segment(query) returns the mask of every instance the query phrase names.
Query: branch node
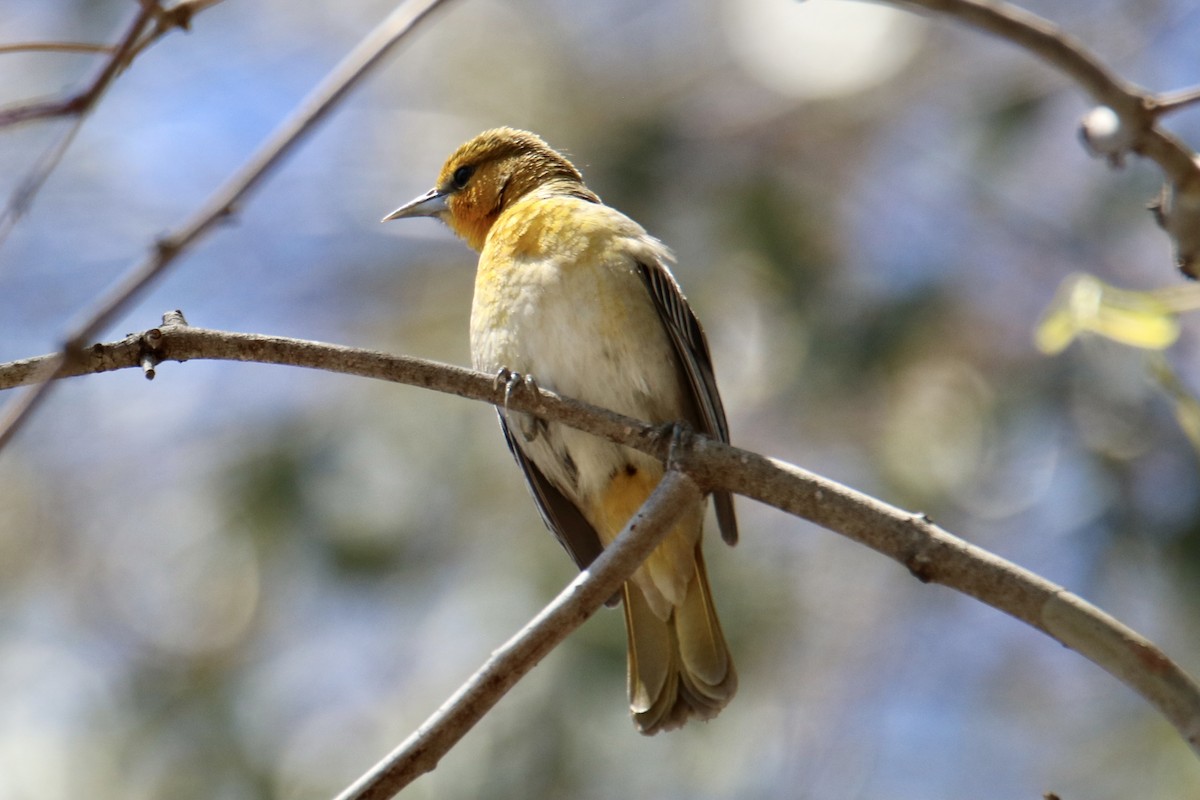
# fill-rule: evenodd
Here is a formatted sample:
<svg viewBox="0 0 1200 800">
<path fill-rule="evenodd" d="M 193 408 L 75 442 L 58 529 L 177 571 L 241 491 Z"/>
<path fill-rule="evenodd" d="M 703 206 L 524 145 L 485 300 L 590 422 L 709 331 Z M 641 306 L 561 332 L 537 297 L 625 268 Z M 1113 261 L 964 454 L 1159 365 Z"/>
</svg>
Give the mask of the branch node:
<svg viewBox="0 0 1200 800">
<path fill-rule="evenodd" d="M 157 257 L 160 262 L 169 262 L 181 250 L 182 246 L 180 242 L 176 237 L 168 236 L 163 236 L 156 239 L 153 244 L 153 249 Z"/>
<path fill-rule="evenodd" d="M 163 9 L 157 15 L 156 32 L 160 34 L 165 33 L 173 28 L 177 28 L 190 33 L 192 20 L 195 14 L 195 7 L 189 3 L 184 2 L 167 9 Z"/>
<path fill-rule="evenodd" d="M 166 311 L 162 316 L 162 327 L 148 329 L 141 337 L 140 344 L 139 361 L 145 376 L 149 380 L 153 380 L 156 375 L 156 367 L 163 360 L 164 328 L 184 327 L 188 324 L 181 310 Z"/>
<path fill-rule="evenodd" d="M 908 554 L 903 560 L 904 565 L 914 577 L 922 583 L 928 584 L 934 580 L 934 565 L 933 560 L 925 550 L 920 550 Z"/>
<path fill-rule="evenodd" d="M 182 310 L 177 309 L 163 313 L 162 322 L 163 327 L 186 326 L 188 325 Z"/>
<path fill-rule="evenodd" d="M 1175 246 L 1176 266 L 1186 277 L 1194 279 L 1200 277 L 1197 268 L 1200 264 L 1200 182 L 1193 182 L 1183 188 L 1177 183 L 1165 183 L 1157 198 L 1148 206 L 1156 222 L 1171 238 Z"/>
<path fill-rule="evenodd" d="M 139 361 L 147 380 L 153 380 L 156 375 L 156 367 L 161 361 L 161 349 L 163 341 L 163 331 L 158 328 L 152 328 L 144 332 L 140 338 Z"/>
<path fill-rule="evenodd" d="M 157 355 L 149 350 L 146 350 L 141 353 L 140 362 L 144 375 L 147 380 L 153 380 L 156 375 L 156 367 L 159 362 Z"/>
<path fill-rule="evenodd" d="M 1160 95 L 1151 99 L 1147 109 L 1156 118 L 1191 106 L 1200 103 L 1200 87 L 1196 87 L 1181 91 Z"/>
</svg>

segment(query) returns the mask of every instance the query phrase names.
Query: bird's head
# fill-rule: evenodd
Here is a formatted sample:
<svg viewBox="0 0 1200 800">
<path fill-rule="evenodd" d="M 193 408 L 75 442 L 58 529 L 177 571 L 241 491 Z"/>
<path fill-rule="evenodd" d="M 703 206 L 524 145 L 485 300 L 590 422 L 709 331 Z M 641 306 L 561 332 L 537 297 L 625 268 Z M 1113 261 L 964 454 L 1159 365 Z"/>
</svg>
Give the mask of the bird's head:
<svg viewBox="0 0 1200 800">
<path fill-rule="evenodd" d="M 505 127 L 486 131 L 460 146 L 447 160 L 441 170 L 434 188 L 387 215 L 384 220 L 423 216 L 437 217 L 445 222 L 474 249 L 480 250 L 492 225 L 503 211 L 529 192 L 550 184 L 559 185 L 563 192 L 596 201 L 597 197 L 585 188 L 581 174 L 568 159 L 548 146 L 541 138 L 529 132 Z"/>
</svg>

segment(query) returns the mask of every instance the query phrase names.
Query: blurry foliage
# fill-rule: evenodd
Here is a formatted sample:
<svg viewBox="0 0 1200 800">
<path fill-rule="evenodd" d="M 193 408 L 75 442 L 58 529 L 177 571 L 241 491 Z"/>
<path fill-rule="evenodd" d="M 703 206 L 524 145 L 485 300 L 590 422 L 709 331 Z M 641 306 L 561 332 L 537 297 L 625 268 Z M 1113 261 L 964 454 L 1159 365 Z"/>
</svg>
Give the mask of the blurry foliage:
<svg viewBox="0 0 1200 800">
<path fill-rule="evenodd" d="M 586 174 L 594 169 L 605 174 L 608 189 L 602 199 L 608 204 L 621 209 L 637 220 L 652 220 L 664 197 L 674 184 L 675 157 L 681 143 L 675 136 L 676 132 L 666 119 L 642 119 L 638 118 L 616 125 L 604 142 L 605 151 L 587 155 L 568 152 L 568 156 L 580 162 Z"/>
<path fill-rule="evenodd" d="M 1148 380 L 1169 403 L 1182 434 L 1200 459 L 1200 400 L 1186 384 L 1169 359 L 1166 351 L 1178 342 L 1182 331 L 1180 313 L 1195 310 L 1200 304 L 1200 287 L 1189 285 L 1142 292 L 1119 289 L 1089 274 L 1075 273 L 1064 280 L 1036 328 L 1035 341 L 1040 350 L 1050 355 L 1058 354 L 1078 338 L 1094 336 L 1147 352 L 1143 359 Z M 1137 447 L 1142 452 L 1149 448 Z"/>
<path fill-rule="evenodd" d="M 1152 373 L 1167 397 L 1172 401 L 1175 414 L 1181 429 L 1188 438 L 1194 448 L 1200 453 L 1200 400 L 1183 386 L 1178 374 L 1174 371 L 1167 360 L 1162 357 L 1151 357 L 1150 364 Z"/>
<path fill-rule="evenodd" d="M 862 309 L 851 318 L 835 312 L 822 314 L 820 310 L 814 310 L 813 314 L 826 323 L 827 329 L 817 334 L 814 348 L 820 350 L 823 359 L 830 368 L 837 370 L 836 385 L 853 388 L 857 384 L 867 388 L 888 372 L 901 369 L 910 361 L 912 354 L 927 349 L 937 334 L 951 323 L 955 300 L 937 287 L 927 286 L 894 295 L 888 302 Z"/>
<path fill-rule="evenodd" d="M 768 165 L 758 164 L 758 170 L 744 177 L 744 183 L 728 193 L 732 196 L 726 206 L 726 223 L 731 234 L 759 255 L 788 289 L 788 302 L 801 312 L 808 312 L 824 292 L 829 270 L 833 267 L 833 255 L 820 229 L 823 213 L 812 199 L 796 196 Z"/>
<path fill-rule="evenodd" d="M 404 549 L 410 539 L 391 528 L 383 532 L 372 528 L 371 521 L 353 517 L 331 517 L 321 509 L 316 487 L 329 470 L 341 444 L 335 431 L 321 431 L 315 438 L 311 427 L 290 425 L 266 437 L 261 451 L 246 453 L 241 463 L 231 465 L 223 478 L 229 486 L 222 493 L 227 499 L 231 515 L 231 526 L 249 533 L 262 546 L 305 544 L 314 550 L 316 560 L 329 570 L 348 580 L 358 578 L 394 579 L 396 570 L 406 560 Z"/>
<path fill-rule="evenodd" d="M 1006 89 L 1001 100 L 988 110 L 983 121 L 976 153 L 976 161 L 982 170 L 990 172 L 1003 169 L 1022 159 L 1040 128 L 1041 116 L 1046 110 L 1049 99 L 1034 87 L 1018 85 Z"/>
</svg>

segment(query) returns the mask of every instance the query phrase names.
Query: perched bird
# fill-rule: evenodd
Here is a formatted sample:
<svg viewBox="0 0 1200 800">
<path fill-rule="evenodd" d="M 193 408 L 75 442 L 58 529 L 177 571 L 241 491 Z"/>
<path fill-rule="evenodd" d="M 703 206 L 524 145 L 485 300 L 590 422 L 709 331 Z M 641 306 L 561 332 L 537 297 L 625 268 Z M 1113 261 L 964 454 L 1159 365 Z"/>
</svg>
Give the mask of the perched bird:
<svg viewBox="0 0 1200 800">
<path fill-rule="evenodd" d="M 668 267 L 672 253 L 632 219 L 605 205 L 586 185 L 574 165 L 533 133 L 503 127 L 482 133 L 458 148 L 445 163 L 433 189 L 384 218 L 438 217 L 480 254 L 469 328 L 474 368 L 491 373 L 532 376 L 542 387 L 652 423 L 683 421 L 707 435 L 729 441 L 705 335 Z M 700 545 L 706 501 L 689 511 L 622 589 L 628 637 L 628 685 L 632 717 L 638 730 L 647 735 L 681 726 L 689 717 L 712 718 L 732 699 L 738 681 L 713 603 Z M 501 411 L 501 428 L 546 523 L 582 570 L 613 540 L 661 480 L 664 467 L 654 458 L 559 424 Z M 732 499 L 726 492 L 713 495 L 722 536 L 731 545 L 738 539 Z"/>
</svg>

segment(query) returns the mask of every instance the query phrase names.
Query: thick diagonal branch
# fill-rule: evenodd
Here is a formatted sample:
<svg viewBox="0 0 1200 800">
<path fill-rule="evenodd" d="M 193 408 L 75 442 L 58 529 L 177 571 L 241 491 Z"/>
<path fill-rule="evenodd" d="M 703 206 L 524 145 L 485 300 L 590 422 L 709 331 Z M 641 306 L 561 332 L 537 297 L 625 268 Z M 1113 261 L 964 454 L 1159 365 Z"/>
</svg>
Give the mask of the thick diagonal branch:
<svg viewBox="0 0 1200 800">
<path fill-rule="evenodd" d="M 1104 612 L 1061 587 L 953 535 L 929 521 L 797 467 L 698 436 L 677 465 L 706 491 L 723 488 L 807 519 L 899 561 L 918 579 L 948 586 L 1020 619 L 1083 655 L 1140 694 L 1176 728 L 1194 751 L 1200 756 L 1200 685 L 1157 647 Z M 95 345 L 65 369 L 71 375 L 141 367 L 148 352 L 154 361 L 216 359 L 300 366 L 418 386 L 496 404 L 505 403 L 504 386 L 496 386 L 493 376 L 436 362 L 302 340 L 207 330 L 172 323 L 109 345 Z M 666 460 L 669 445 L 654 426 L 539 389 L 509 397 L 509 406 L 598 435 Z M 38 371 L 38 358 L 0 366 L 0 389 L 26 382 Z"/>
<path fill-rule="evenodd" d="M 339 796 L 336 800 L 380 800 L 390 798 L 416 778 L 434 769 L 440 759 L 528 672 L 617 592 L 681 517 L 703 497 L 694 480 L 680 472 L 669 470 L 638 513 L 630 520 L 613 544 L 512 638 L 493 653 L 486 663 L 401 745 Z"/>
</svg>

